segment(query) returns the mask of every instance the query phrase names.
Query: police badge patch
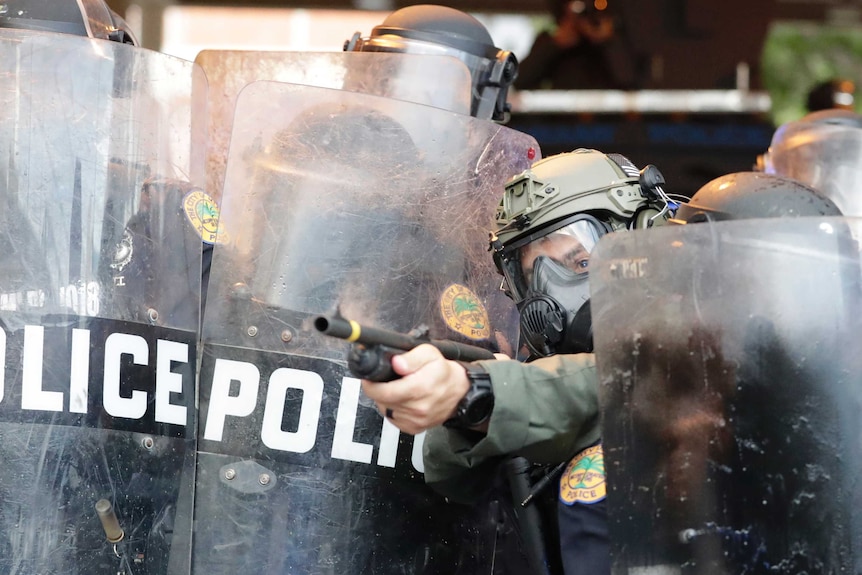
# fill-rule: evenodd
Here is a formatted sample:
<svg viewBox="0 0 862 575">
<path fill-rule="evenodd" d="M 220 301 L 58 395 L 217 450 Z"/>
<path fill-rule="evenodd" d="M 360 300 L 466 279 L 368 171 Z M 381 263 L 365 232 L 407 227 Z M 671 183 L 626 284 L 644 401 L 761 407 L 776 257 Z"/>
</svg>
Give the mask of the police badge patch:
<svg viewBox="0 0 862 575">
<path fill-rule="evenodd" d="M 575 456 L 568 465 L 560 480 L 560 501 L 567 505 L 572 505 L 578 502 L 590 504 L 602 501 L 606 495 L 606 482 L 605 469 L 602 446 L 598 445 L 586 449 Z"/>
<path fill-rule="evenodd" d="M 134 250 L 134 246 L 133 237 L 128 228 L 124 230 L 123 237 L 117 245 L 110 266 L 111 268 L 121 272 L 131 260 Z"/>
<path fill-rule="evenodd" d="M 201 237 L 203 242 L 212 244 L 217 242 L 221 244 L 227 243 L 224 231 L 219 226 L 219 208 L 215 200 L 201 190 L 193 190 L 183 198 L 183 209 L 189 221 Z"/>
<path fill-rule="evenodd" d="M 475 340 L 482 340 L 490 337 L 490 329 L 487 311 L 479 298 L 468 288 L 459 284 L 451 284 L 442 294 L 440 300 L 440 308 L 442 316 L 449 328 L 466 337 Z"/>
</svg>

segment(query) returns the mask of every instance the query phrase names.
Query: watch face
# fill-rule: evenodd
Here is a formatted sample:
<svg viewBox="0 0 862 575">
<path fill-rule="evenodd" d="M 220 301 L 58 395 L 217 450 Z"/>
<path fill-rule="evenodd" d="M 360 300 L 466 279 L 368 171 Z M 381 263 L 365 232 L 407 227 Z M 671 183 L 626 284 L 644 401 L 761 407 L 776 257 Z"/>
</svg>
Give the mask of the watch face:
<svg viewBox="0 0 862 575">
<path fill-rule="evenodd" d="M 482 423 L 490 416 L 494 403 L 494 396 L 492 392 L 488 391 L 484 391 L 470 399 L 464 411 L 464 418 L 467 425 L 472 426 L 478 425 Z"/>
</svg>

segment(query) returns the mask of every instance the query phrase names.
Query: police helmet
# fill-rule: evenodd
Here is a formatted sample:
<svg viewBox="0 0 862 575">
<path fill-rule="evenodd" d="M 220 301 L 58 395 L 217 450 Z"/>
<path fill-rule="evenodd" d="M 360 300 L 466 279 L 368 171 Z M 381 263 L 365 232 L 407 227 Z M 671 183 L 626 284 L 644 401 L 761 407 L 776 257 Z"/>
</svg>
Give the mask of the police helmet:
<svg viewBox="0 0 862 575">
<path fill-rule="evenodd" d="M 796 179 L 816 189 L 829 198 L 848 216 L 862 216 L 862 196 L 858 193 L 862 180 L 862 115 L 847 110 L 831 109 L 809 114 L 800 119 L 783 124 L 775 131 L 768 151 L 763 156 L 762 171 Z"/>
<path fill-rule="evenodd" d="M 434 5 L 414 5 L 397 10 L 391 14 L 379 25 L 373 28 L 370 36 L 364 38 L 357 32 L 344 46 L 345 51 L 376 52 L 388 52 L 453 56 L 462 61 L 470 71 L 472 82 L 471 116 L 502 122 L 508 118 L 509 106 L 506 100 L 509 87 L 517 76 L 518 62 L 513 53 L 496 48 L 487 28 L 475 18 L 461 11 L 449 7 Z"/>
<path fill-rule="evenodd" d="M 592 331 L 589 304 L 588 270 L 590 253 L 603 235 L 616 230 L 645 228 L 664 223 L 671 212 L 672 204 L 662 189 L 663 178 L 653 165 L 639 171 L 625 156 L 584 149 L 544 158 L 508 182 L 496 215 L 496 230 L 491 237 L 491 246 L 498 271 L 504 276 L 507 293 L 515 302 L 520 312 L 522 337 L 533 356 L 592 351 Z"/>
<path fill-rule="evenodd" d="M 708 182 L 693 195 L 690 201 L 679 206 L 672 223 L 683 224 L 741 219 L 816 216 L 841 216 L 842 212 L 829 198 L 803 183 L 787 177 L 759 172 L 739 172 L 725 175 Z"/>
<path fill-rule="evenodd" d="M 70 34 L 131 44 L 139 45 L 126 22 L 107 5 L 104 0 L 7 0 L 0 4 L 0 28 L 21 29 Z"/>
</svg>

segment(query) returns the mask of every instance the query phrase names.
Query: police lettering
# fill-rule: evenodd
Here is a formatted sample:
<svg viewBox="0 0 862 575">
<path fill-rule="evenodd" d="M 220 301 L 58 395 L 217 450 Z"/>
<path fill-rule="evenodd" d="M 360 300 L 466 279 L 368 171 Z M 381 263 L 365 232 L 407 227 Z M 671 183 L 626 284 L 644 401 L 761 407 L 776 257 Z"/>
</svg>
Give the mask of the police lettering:
<svg viewBox="0 0 862 575">
<path fill-rule="evenodd" d="M 324 382 L 319 374 L 311 371 L 282 367 L 273 371 L 269 377 L 264 401 L 259 440 L 269 449 L 281 452 L 303 454 L 318 448 L 321 408 L 325 392 Z M 257 408 L 261 379 L 260 369 L 252 363 L 221 358 L 216 358 L 213 368 L 210 391 L 202 439 L 219 442 L 223 441 L 228 418 L 249 418 Z M 379 418 L 381 430 L 376 463 L 374 459 L 374 446 L 354 440 L 361 393 L 360 380 L 350 377 L 342 377 L 329 457 L 335 459 L 395 468 L 400 431 L 387 420 Z M 299 390 L 302 396 L 295 430 L 287 431 L 283 428 L 284 409 L 289 390 Z M 423 469 L 421 454 L 424 434 L 415 436 L 411 459 L 412 466 L 421 473 Z"/>
<path fill-rule="evenodd" d="M 609 271 L 612 278 L 617 279 L 636 279 L 644 277 L 647 274 L 648 258 L 627 258 L 625 259 L 616 259 L 611 261 L 609 265 Z"/>
<path fill-rule="evenodd" d="M 155 365 L 150 365 L 150 343 L 140 335 L 118 332 L 108 334 L 104 341 L 104 360 L 99 369 L 91 369 L 92 346 L 90 329 L 71 328 L 71 351 L 67 382 L 58 380 L 56 349 L 45 350 L 45 327 L 37 325 L 25 325 L 23 331 L 23 345 L 9 346 L 10 335 L 0 328 L 0 403 L 6 399 L 6 375 L 9 362 L 20 366 L 20 409 L 30 411 L 63 412 L 66 404 L 66 392 L 57 390 L 58 384 L 68 389 L 68 409 L 69 413 L 86 414 L 90 410 L 89 391 L 92 377 L 95 385 L 100 385 L 104 411 L 112 417 L 133 420 L 144 418 L 149 403 L 154 403 L 155 422 L 186 426 L 188 418 L 187 407 L 175 401 L 178 394 L 183 394 L 183 375 L 177 372 L 176 364 L 189 364 L 190 351 L 188 343 L 155 338 Z M 154 371 L 155 387 L 150 391 L 135 389 L 125 396 L 121 392 L 121 383 L 124 379 L 123 358 L 131 359 L 132 364 Z M 51 357 L 51 368 L 46 370 L 46 351 L 55 355 Z M 20 357 L 13 357 L 9 349 L 20 350 Z M 43 380 L 47 376 L 51 378 L 51 387 Z M 18 369 L 12 369 L 9 373 L 17 373 Z"/>
</svg>

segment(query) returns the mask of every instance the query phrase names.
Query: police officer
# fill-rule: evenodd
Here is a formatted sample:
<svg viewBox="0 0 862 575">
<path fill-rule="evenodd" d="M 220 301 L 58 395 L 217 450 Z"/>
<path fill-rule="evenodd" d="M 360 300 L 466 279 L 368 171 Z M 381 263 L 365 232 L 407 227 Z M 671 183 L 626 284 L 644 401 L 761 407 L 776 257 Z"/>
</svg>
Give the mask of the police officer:
<svg viewBox="0 0 862 575">
<path fill-rule="evenodd" d="M 518 75 L 519 63 L 514 54 L 496 46 L 487 28 L 473 16 L 448 6 L 422 4 L 402 8 L 391 13 L 365 37 L 359 31 L 345 43 L 344 50 L 367 53 L 394 53 L 453 57 L 464 63 L 470 74 L 471 87 L 469 96 L 470 115 L 476 118 L 501 123 L 508 122 L 511 105 L 507 100 L 510 88 Z M 465 165 L 447 176 L 454 179 L 473 182 L 478 186 L 497 179 L 496 163 L 479 156 L 468 159 Z M 455 134 L 429 133 L 423 123 L 418 129 L 410 128 L 411 134 L 420 144 L 423 137 L 438 142 L 441 146 L 458 149 L 470 145 Z M 499 290 L 491 288 L 487 292 L 477 294 L 489 308 L 509 307 L 509 303 Z M 508 351 L 511 345 L 500 336 L 500 346 Z M 418 58 L 403 65 L 420 66 Z M 480 254 L 476 259 L 484 263 L 484 257 Z M 435 107 L 453 108 L 434 103 Z M 460 104 L 463 100 L 458 93 L 457 100 Z M 472 246 L 467 246 L 468 252 L 473 253 Z M 468 269 L 467 274 L 472 275 L 473 271 Z M 489 172 L 478 173 L 483 169 Z"/>
<path fill-rule="evenodd" d="M 424 453 L 426 482 L 453 500 L 468 501 L 492 481 L 497 463 L 514 454 L 536 463 L 565 466 L 557 491 L 557 520 L 564 573 L 608 573 L 609 564 L 603 459 L 600 437 L 596 375 L 592 347 L 588 278 L 590 253 L 603 235 L 616 231 L 663 224 L 671 211 L 660 176 L 652 166 L 641 173 L 625 157 L 582 149 L 544 159 L 508 182 L 497 212 L 496 231 L 490 244 L 508 294 L 520 309 L 522 334 L 531 361 L 523 363 L 499 356 L 499 360 L 464 364 L 443 359 L 435 347 L 423 346 L 393 358 L 393 367 L 403 378 L 386 384 L 363 383 L 363 388 L 393 424 L 409 434 L 428 430 Z"/>
</svg>

